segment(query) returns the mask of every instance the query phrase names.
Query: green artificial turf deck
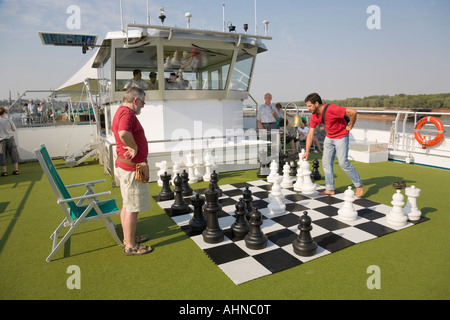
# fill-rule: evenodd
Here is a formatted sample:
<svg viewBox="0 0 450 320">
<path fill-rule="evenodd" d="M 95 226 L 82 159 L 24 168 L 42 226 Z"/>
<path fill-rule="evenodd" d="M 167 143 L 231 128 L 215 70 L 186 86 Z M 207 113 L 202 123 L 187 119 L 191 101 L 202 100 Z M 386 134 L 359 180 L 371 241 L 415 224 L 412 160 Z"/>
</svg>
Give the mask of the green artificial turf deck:
<svg viewBox="0 0 450 320">
<path fill-rule="evenodd" d="M 450 299 L 450 254 L 448 249 L 450 218 L 450 171 L 389 162 L 370 164 L 353 162 L 364 182 L 366 190 L 364 197 L 389 205 L 395 191 L 390 184 L 394 181 L 403 180 L 423 190 L 418 200 L 419 209 L 430 220 L 407 229 L 359 244 L 290 269 L 245 283 L 237 286 L 185 235 L 152 199 L 152 210 L 139 214 L 138 234 L 147 234 L 154 252 L 144 256 L 124 257 L 121 247 L 116 245 L 100 221 L 82 224 L 66 245 L 49 264 L 45 259 L 51 251 L 50 235 L 64 217 L 49 184 L 37 161 L 20 165 L 20 176 L 0 177 L 0 299 L 159 299 L 163 300 L 200 299 L 252 300 L 291 299 Z M 66 168 L 62 159 L 54 161 L 64 183 L 69 184 L 106 178 L 105 182 L 96 186 L 95 192 L 110 191 L 121 207 L 120 188 L 111 187 L 111 180 L 96 161 L 91 159 L 77 167 Z M 257 180 L 255 169 L 241 172 L 220 173 L 220 184 Z M 366 282 L 371 275 L 366 270 L 371 265 L 379 266 L 381 273 L 381 289 L 368 289 Z M 80 268 L 81 289 L 68 289 L 66 283 L 71 274 L 67 273 L 67 268 L 73 264 Z M 336 164 L 336 188 L 343 192 L 351 182 Z M 156 195 L 160 190 L 156 183 L 150 183 L 150 195 Z M 120 218 L 113 217 L 121 237 Z M 205 181 L 191 187 L 198 188 L 208 186 Z M 79 195 L 71 189 L 72 196 Z M 325 184 L 322 179 L 317 184 Z"/>
</svg>

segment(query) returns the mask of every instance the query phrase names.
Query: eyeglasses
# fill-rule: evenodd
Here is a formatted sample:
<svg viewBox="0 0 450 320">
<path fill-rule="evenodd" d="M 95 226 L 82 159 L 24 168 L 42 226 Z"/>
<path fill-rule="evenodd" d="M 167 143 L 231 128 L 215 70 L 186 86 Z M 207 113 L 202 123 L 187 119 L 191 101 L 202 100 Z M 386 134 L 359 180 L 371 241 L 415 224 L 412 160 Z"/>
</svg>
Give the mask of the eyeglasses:
<svg viewBox="0 0 450 320">
<path fill-rule="evenodd" d="M 139 98 L 137 98 L 135 99 L 141 101 L 142 105 L 144 106 L 145 105 L 145 101 Z"/>
</svg>

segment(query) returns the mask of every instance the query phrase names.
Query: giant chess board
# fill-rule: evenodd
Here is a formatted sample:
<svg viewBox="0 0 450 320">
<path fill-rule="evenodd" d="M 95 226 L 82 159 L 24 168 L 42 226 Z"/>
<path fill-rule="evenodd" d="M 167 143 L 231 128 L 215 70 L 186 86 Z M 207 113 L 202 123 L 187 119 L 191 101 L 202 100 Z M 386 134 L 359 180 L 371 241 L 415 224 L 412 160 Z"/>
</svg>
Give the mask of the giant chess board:
<svg viewBox="0 0 450 320">
<path fill-rule="evenodd" d="M 305 195 L 290 188 L 283 188 L 281 192 L 285 195 L 286 213 L 275 216 L 271 215 L 267 206 L 269 202 L 268 197 L 273 184 L 262 180 L 248 182 L 223 185 L 219 185 L 222 192 L 219 202 L 222 207 L 218 215 L 219 224 L 224 233 L 224 239 L 221 243 L 212 244 L 204 242 L 202 234 L 191 234 L 189 224 L 193 214 L 192 204 L 188 213 L 180 215 L 172 215 L 171 206 L 175 200 L 159 201 L 159 196 L 153 196 L 156 201 L 184 232 L 188 235 L 233 282 L 238 285 L 251 280 L 287 269 L 351 246 L 366 241 L 412 226 L 429 219 L 422 216 L 419 221 L 413 223 L 408 221 L 404 227 L 393 227 L 386 222 L 386 214 L 391 210 L 390 206 L 362 198 L 354 200 L 354 206 L 358 213 L 357 221 L 345 222 L 339 219 L 337 211 L 343 206 L 344 193 L 338 193 L 333 196 L 321 196 L 317 193 L 325 187 L 317 185 L 317 192 L 312 195 Z M 253 206 L 258 208 L 263 217 L 262 231 L 268 238 L 267 246 L 263 249 L 253 250 L 246 247 L 244 240 L 238 240 L 234 239 L 231 226 L 235 221 L 235 205 L 242 196 L 243 190 L 248 186 L 252 192 Z M 312 228 L 311 235 L 318 245 L 316 254 L 310 257 L 303 257 L 294 253 L 292 244 L 299 234 L 299 218 L 306 210 L 312 221 Z M 193 192 L 203 195 L 206 189 L 198 189 Z M 183 198 L 189 204 L 191 196 Z"/>
</svg>

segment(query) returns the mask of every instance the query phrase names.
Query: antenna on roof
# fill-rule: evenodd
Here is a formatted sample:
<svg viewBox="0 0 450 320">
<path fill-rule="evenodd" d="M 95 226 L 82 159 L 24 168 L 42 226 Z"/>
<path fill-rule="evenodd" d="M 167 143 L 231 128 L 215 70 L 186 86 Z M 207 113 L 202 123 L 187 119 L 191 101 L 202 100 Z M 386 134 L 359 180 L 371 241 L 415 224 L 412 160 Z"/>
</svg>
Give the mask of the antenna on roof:
<svg viewBox="0 0 450 320">
<path fill-rule="evenodd" d="M 150 7 L 149 0 L 147 0 L 147 25 L 150 25 L 150 15 L 149 11 Z"/>
<path fill-rule="evenodd" d="M 186 12 L 185 16 L 187 20 L 187 28 L 190 29 L 190 20 L 192 16 L 193 15 L 189 12 Z"/>
<path fill-rule="evenodd" d="M 255 15 L 255 35 L 258 35 L 258 29 L 257 24 L 258 26 L 257 19 L 257 13 L 256 6 L 257 8 L 256 0 L 254 1 Z"/>
<path fill-rule="evenodd" d="M 159 10 L 160 14 L 159 19 L 161 20 L 161 24 L 162 26 L 164 25 L 164 21 L 166 17 L 165 14 L 163 6 L 162 8 L 161 6 Z"/>
<path fill-rule="evenodd" d="M 123 16 L 122 1 L 123 0 L 120 0 L 120 7 L 121 23 L 121 31 L 124 32 L 126 31 L 124 31 Z"/>
<path fill-rule="evenodd" d="M 221 5 L 223 6 L 223 32 L 225 32 L 225 4 Z"/>
</svg>

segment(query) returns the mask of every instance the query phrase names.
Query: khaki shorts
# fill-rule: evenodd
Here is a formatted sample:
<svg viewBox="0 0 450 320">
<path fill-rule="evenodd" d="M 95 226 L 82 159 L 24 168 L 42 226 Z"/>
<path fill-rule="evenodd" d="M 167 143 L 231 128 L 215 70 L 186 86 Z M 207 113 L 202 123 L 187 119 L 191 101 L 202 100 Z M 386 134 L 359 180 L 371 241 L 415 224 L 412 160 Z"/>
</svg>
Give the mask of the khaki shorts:
<svg viewBox="0 0 450 320">
<path fill-rule="evenodd" d="M 115 169 L 115 173 L 118 178 L 120 182 L 120 187 L 123 203 L 123 207 L 125 207 L 128 212 L 137 212 L 146 211 L 150 210 L 150 202 L 149 183 L 143 183 L 139 181 L 135 180 L 135 171 L 127 171 L 117 167 Z"/>
</svg>

